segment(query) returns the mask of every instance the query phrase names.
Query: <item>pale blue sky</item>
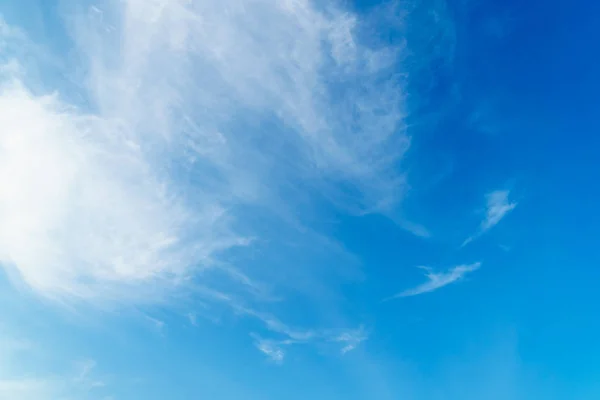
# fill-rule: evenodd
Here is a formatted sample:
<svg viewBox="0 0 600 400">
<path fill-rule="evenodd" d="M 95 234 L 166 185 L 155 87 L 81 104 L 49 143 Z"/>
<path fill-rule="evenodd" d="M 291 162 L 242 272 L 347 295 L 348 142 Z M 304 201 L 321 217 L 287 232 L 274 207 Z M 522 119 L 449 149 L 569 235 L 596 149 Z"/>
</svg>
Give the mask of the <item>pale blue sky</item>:
<svg viewBox="0 0 600 400">
<path fill-rule="evenodd" d="M 119 0 L 79 1 L 5 0 L 0 8 L 0 400 L 234 399 L 589 400 L 600 398 L 599 252 L 599 127 L 600 7 L 593 2 L 457 0 L 319 2 L 306 0 Z"/>
</svg>

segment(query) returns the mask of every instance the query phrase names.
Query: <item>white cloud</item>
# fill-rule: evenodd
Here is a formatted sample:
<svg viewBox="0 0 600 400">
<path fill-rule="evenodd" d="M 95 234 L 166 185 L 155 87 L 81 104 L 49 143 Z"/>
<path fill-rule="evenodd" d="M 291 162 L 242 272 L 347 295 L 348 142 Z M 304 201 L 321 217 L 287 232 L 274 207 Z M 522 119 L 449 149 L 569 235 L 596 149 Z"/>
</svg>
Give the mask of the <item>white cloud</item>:
<svg viewBox="0 0 600 400">
<path fill-rule="evenodd" d="M 507 190 L 497 190 L 486 194 L 486 213 L 485 217 L 481 223 L 478 232 L 474 235 L 469 237 L 463 242 L 462 246 L 466 245 L 496 225 L 511 211 L 517 206 L 517 202 L 511 202 L 509 199 L 510 192 Z"/>
<path fill-rule="evenodd" d="M 408 289 L 390 297 L 384 300 L 389 300 L 401 297 L 408 297 L 430 292 L 451 284 L 463 278 L 466 274 L 477 270 L 482 264 L 478 262 L 472 264 L 456 266 L 445 272 L 434 272 L 430 267 L 418 267 L 424 270 L 427 281 L 411 289 Z"/>
<path fill-rule="evenodd" d="M 359 328 L 354 330 L 350 330 L 343 332 L 331 340 L 342 343 L 344 346 L 340 351 L 342 355 L 347 353 L 353 350 L 362 342 L 368 339 L 368 335 L 363 326 Z"/>
<path fill-rule="evenodd" d="M 33 85 L 26 75 L 32 63 L 9 51 L 16 46 L 2 46 L 0 58 L 20 67 L 1 70 L 0 90 L 0 262 L 37 292 L 61 300 L 159 302 L 198 270 L 217 267 L 227 250 L 251 245 L 255 230 L 251 208 L 293 210 L 299 189 L 311 196 L 319 192 L 337 205 L 354 210 L 374 210 L 399 200 L 405 187 L 403 177 L 395 168 L 410 143 L 404 129 L 403 84 L 395 73 L 397 48 L 364 44 L 360 21 L 354 13 L 314 7 L 310 1 L 229 0 L 227 7 L 217 0 L 192 1 L 131 0 L 99 3 L 87 13 L 76 12 L 68 18 L 79 60 L 40 85 Z M 1 24 L 2 43 L 27 40 Z M 75 77 L 75 95 L 70 82 L 56 81 L 56 76 Z M 241 272 L 234 278 L 257 286 Z M 44 87 L 55 87 L 56 93 L 45 93 Z"/>
<path fill-rule="evenodd" d="M 363 326 L 355 329 L 299 329 L 295 327 L 291 327 L 270 314 L 241 307 L 237 307 L 236 311 L 241 314 L 254 318 L 262 322 L 264 326 L 271 334 L 274 334 L 280 338 L 274 339 L 265 339 L 255 334 L 250 335 L 255 339 L 255 346 L 270 358 L 278 363 L 282 362 L 285 355 L 284 347 L 288 346 L 315 343 L 323 344 L 334 343 L 341 343 L 343 346 L 340 351 L 343 354 L 355 349 L 360 343 L 368 339 L 368 334 Z"/>
<path fill-rule="evenodd" d="M 500 222 L 503 217 L 517 206 L 517 202 L 509 202 L 509 190 L 497 190 L 486 195 L 487 206 L 486 217 L 481 225 L 481 230 L 485 232 Z"/>
<path fill-rule="evenodd" d="M 256 337 L 255 344 L 258 350 L 264 354 L 273 362 L 277 364 L 281 364 L 285 357 L 285 353 L 281 347 L 276 341 L 260 339 L 261 338 Z"/>
<path fill-rule="evenodd" d="M 190 212 L 168 193 L 166 187 L 147 171 L 151 168 L 119 132 L 117 126 L 107 126 L 106 122 L 92 116 L 78 115 L 54 96 L 36 98 L 16 82 L 0 88 L 0 122 L 4 128 L 0 136 L 0 150 L 3 155 L 0 165 L 0 184 L 3 188 L 0 199 L 0 259 L 16 268 L 27 283 L 44 294 L 84 297 L 106 294 L 120 283 L 130 284 L 179 276 L 196 257 L 208 257 L 216 250 L 240 243 L 241 239 L 228 235 L 222 225 L 222 210 L 215 206 Z M 202 243 L 188 243 L 189 247 L 183 245 L 191 231 L 187 224 L 197 218 L 202 218 Z"/>
<path fill-rule="evenodd" d="M 285 336 L 287 340 L 291 340 L 295 342 L 306 342 L 321 336 L 321 334 L 314 330 L 306 330 L 293 328 L 284 323 L 274 316 L 267 313 L 258 311 L 243 307 L 236 306 L 235 310 L 239 313 L 255 318 L 262 322 L 267 329 L 272 332 Z"/>
</svg>

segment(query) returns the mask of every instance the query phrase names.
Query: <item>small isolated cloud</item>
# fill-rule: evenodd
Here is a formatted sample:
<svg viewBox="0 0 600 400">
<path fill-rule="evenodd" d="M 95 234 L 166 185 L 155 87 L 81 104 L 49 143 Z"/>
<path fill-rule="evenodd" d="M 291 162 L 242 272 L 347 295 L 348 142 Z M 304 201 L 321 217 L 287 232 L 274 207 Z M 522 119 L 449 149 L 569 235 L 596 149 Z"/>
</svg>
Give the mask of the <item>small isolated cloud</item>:
<svg viewBox="0 0 600 400">
<path fill-rule="evenodd" d="M 273 362 L 280 365 L 283 361 L 285 356 L 285 353 L 281 347 L 282 344 L 285 344 L 285 342 L 279 342 L 271 340 L 267 340 L 256 337 L 255 344 L 256 348 L 264 354 Z"/>
<path fill-rule="evenodd" d="M 503 217 L 517 206 L 517 202 L 509 202 L 509 190 L 498 190 L 490 193 L 486 195 L 487 203 L 487 208 L 486 217 L 481 226 L 481 231 L 487 231 L 500 222 Z"/>
<path fill-rule="evenodd" d="M 338 342 L 344 344 L 344 345 L 340 351 L 342 355 L 348 352 L 353 350 L 362 342 L 368 339 L 368 335 L 363 326 L 359 328 L 354 330 L 350 330 L 342 333 L 334 338 L 333 341 Z"/>
<path fill-rule="evenodd" d="M 401 297 L 408 297 L 430 292 L 434 291 L 462 279 L 466 274 L 477 270 L 481 265 L 480 261 L 472 264 L 456 266 L 445 272 L 434 272 L 431 268 L 423 266 L 417 268 L 423 269 L 428 280 L 424 283 L 414 288 L 403 291 L 384 300 L 390 300 Z"/>
<path fill-rule="evenodd" d="M 511 251 L 511 247 L 507 245 L 501 244 L 499 244 L 498 247 L 502 250 L 506 252 L 507 252 Z"/>
<path fill-rule="evenodd" d="M 472 235 L 463 242 L 462 246 L 466 245 L 495 226 L 512 210 L 517 206 L 517 202 L 512 202 L 508 199 L 510 194 L 509 190 L 497 190 L 486 194 L 486 214 L 484 220 L 481 222 L 480 227 L 476 234 Z"/>
</svg>

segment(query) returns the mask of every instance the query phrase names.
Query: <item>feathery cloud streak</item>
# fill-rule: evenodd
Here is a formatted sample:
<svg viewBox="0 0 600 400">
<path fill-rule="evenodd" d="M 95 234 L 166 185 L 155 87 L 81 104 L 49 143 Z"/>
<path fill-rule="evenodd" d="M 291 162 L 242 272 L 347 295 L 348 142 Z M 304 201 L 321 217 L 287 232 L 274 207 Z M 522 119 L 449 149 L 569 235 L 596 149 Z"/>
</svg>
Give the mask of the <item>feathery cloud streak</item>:
<svg viewBox="0 0 600 400">
<path fill-rule="evenodd" d="M 271 334 L 275 334 L 284 338 L 276 339 L 265 339 L 255 334 L 251 335 L 255 338 L 255 346 L 269 358 L 277 363 L 282 363 L 285 355 L 284 346 L 288 346 L 300 344 L 315 343 L 325 344 L 329 343 L 342 345 L 340 352 L 343 355 L 353 350 L 368 339 L 368 333 L 363 326 L 353 329 L 304 329 L 292 328 L 271 315 L 248 309 L 238 309 L 237 311 L 243 314 L 260 320 Z"/>
<path fill-rule="evenodd" d="M 509 190 L 497 190 L 499 191 L 494 191 L 486 195 L 487 208 L 486 217 L 481 224 L 481 231 L 484 232 L 490 229 L 500 222 L 500 220 L 504 218 L 505 215 L 516 207 L 518 203 L 509 201 Z"/>
<path fill-rule="evenodd" d="M 411 289 L 408 289 L 385 299 L 384 301 L 392 300 L 396 298 L 413 296 L 431 292 L 453 283 L 463 278 L 467 274 L 476 270 L 482 265 L 478 262 L 476 263 L 456 266 L 445 272 L 435 272 L 429 267 L 417 267 L 424 270 L 427 281 Z"/>
<path fill-rule="evenodd" d="M 486 194 L 486 215 L 484 219 L 481 223 L 478 232 L 464 241 L 462 246 L 466 245 L 495 226 L 511 211 L 517 206 L 517 203 L 509 201 L 509 196 L 510 192 L 507 190 L 497 190 Z"/>
<path fill-rule="evenodd" d="M 268 359 L 276 364 L 282 364 L 285 357 L 285 353 L 281 346 L 285 344 L 289 344 L 289 341 L 277 342 L 277 341 L 262 339 L 258 337 L 255 337 L 255 345 L 257 349 L 265 355 Z"/>
</svg>

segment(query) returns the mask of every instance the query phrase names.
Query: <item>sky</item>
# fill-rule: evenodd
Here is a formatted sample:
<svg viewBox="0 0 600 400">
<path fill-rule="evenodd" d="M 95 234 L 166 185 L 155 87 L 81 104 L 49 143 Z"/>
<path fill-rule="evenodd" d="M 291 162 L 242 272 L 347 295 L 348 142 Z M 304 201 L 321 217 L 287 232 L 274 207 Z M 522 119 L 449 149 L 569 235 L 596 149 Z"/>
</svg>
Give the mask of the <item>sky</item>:
<svg viewBox="0 0 600 400">
<path fill-rule="evenodd" d="M 405 0 L 388 1 L 234 0 L 107 0 L 87 1 L 3 0 L 0 4 L 0 400 L 266 399 L 485 400 L 590 400 L 600 398 L 600 321 L 599 184 L 600 5 L 593 1 Z"/>
</svg>

